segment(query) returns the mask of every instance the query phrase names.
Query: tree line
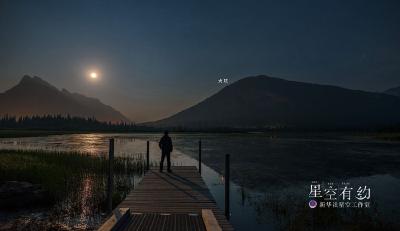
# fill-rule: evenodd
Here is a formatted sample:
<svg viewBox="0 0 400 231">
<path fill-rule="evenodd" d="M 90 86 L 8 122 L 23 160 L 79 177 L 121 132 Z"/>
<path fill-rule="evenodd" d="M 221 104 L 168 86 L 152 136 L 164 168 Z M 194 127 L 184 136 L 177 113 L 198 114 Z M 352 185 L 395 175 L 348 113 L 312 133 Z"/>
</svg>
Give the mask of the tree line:
<svg viewBox="0 0 400 231">
<path fill-rule="evenodd" d="M 134 123 L 127 123 L 122 121 L 117 123 L 98 121 L 95 117 L 87 118 L 79 117 L 67 115 L 66 116 L 60 115 L 27 116 L 22 116 L 20 117 L 5 115 L 0 118 L 0 129 L 16 129 L 39 130 L 55 130 L 78 131 L 130 131 L 145 130 L 150 129 L 142 126 L 138 126 Z"/>
</svg>

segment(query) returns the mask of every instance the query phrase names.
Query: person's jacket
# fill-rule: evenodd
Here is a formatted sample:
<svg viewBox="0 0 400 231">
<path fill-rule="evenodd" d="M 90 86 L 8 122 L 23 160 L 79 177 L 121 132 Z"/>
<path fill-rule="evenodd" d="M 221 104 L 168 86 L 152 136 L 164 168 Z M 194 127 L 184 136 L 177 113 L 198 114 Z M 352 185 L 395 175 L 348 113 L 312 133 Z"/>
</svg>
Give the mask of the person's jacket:
<svg viewBox="0 0 400 231">
<path fill-rule="evenodd" d="M 173 148 L 172 141 L 170 137 L 165 135 L 160 139 L 159 146 L 161 148 L 163 152 L 172 152 Z"/>
</svg>

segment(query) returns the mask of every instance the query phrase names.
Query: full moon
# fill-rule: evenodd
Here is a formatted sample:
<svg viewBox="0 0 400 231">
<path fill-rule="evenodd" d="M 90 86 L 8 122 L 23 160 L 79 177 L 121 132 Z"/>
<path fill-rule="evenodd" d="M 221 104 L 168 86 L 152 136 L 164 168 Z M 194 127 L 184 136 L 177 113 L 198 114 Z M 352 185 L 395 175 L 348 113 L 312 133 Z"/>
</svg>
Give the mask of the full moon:
<svg viewBox="0 0 400 231">
<path fill-rule="evenodd" d="M 92 72 L 91 71 L 90 76 L 92 79 L 96 79 L 98 76 L 96 72 Z"/>
</svg>

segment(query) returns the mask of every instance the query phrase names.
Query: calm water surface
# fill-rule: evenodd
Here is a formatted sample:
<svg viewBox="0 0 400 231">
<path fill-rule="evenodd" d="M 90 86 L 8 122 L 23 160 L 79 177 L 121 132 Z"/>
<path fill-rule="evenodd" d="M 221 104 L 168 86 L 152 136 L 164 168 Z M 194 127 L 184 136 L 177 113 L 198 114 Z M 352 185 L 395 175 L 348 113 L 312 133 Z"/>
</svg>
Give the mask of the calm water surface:
<svg viewBox="0 0 400 231">
<path fill-rule="evenodd" d="M 400 204 L 398 197 L 400 190 L 400 143 L 376 140 L 371 138 L 361 138 L 339 133 L 320 133 L 225 134 L 180 133 L 171 135 L 175 146 L 172 156 L 175 165 L 197 165 L 198 140 L 203 139 L 203 177 L 210 189 L 220 208 L 224 209 L 223 190 L 223 170 L 225 153 L 231 154 L 232 193 L 231 210 L 231 222 L 237 230 L 336 230 L 353 229 L 357 227 L 373 227 L 378 224 L 389 230 L 399 228 Z M 151 140 L 150 151 L 151 160 L 155 165 L 159 160 L 160 152 L 156 143 L 162 134 L 78 134 L 42 137 L 14 138 L 0 139 L 0 149 L 37 149 L 86 152 L 96 155 L 107 155 L 108 139 L 112 137 L 116 138 L 115 151 L 116 155 L 144 154 L 146 150 L 146 141 Z M 355 187 L 366 186 L 371 189 L 371 208 L 341 209 L 340 208 L 310 209 L 308 205 L 311 181 L 340 183 L 345 182 Z M 91 190 L 88 184 L 85 191 Z"/>
</svg>

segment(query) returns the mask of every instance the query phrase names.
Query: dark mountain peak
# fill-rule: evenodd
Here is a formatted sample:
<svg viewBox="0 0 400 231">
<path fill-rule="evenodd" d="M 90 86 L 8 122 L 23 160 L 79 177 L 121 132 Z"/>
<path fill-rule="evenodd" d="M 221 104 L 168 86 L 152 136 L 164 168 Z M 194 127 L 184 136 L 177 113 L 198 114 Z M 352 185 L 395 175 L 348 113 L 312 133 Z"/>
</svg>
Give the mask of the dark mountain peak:
<svg viewBox="0 0 400 231">
<path fill-rule="evenodd" d="M 54 86 L 49 83 L 41 78 L 37 76 L 34 76 L 32 77 L 28 75 L 24 75 L 18 85 L 14 87 L 22 86 L 29 87 L 34 87 L 38 86 L 51 88 L 58 91 L 58 89 Z"/>
<path fill-rule="evenodd" d="M 293 81 L 261 75 L 241 79 L 225 87 L 218 92 L 199 103 L 172 116 L 162 120 L 146 124 L 155 126 L 168 127 L 202 128 L 219 127 L 242 128 L 318 128 L 335 128 L 364 127 L 385 126 L 400 123 L 400 99 L 396 97 L 385 94 L 348 89 L 335 86 Z"/>
<path fill-rule="evenodd" d="M 67 89 L 63 88 L 62 89 L 61 91 L 66 94 L 71 94 Z"/>
<path fill-rule="evenodd" d="M 28 75 L 24 75 L 21 80 L 20 83 L 32 81 L 33 78 L 32 77 Z"/>
<path fill-rule="evenodd" d="M 231 86 L 234 88 L 239 88 L 242 90 L 247 90 L 252 91 L 256 90 L 269 91 L 273 91 L 285 88 L 290 88 L 296 86 L 307 85 L 308 83 L 292 81 L 284 79 L 269 76 L 265 75 L 258 75 L 256 76 L 251 76 L 243 78 L 235 82 L 227 87 Z"/>
<path fill-rule="evenodd" d="M 34 115 L 69 115 L 83 117 L 94 117 L 101 121 L 107 121 L 118 122 L 122 121 L 129 122 L 127 118 L 118 111 L 107 105 L 103 104 L 100 100 L 75 93 L 71 93 L 65 89 L 59 90 L 54 86 L 37 76 L 32 77 L 28 75 L 25 75 L 18 84 L 0 95 L 0 116 L 4 114 L 19 116 Z"/>
<path fill-rule="evenodd" d="M 230 85 L 252 85 L 256 84 L 257 85 L 261 83 L 275 82 L 279 82 L 282 81 L 287 82 L 287 80 L 278 78 L 272 77 L 265 75 L 259 75 L 255 76 L 250 76 L 240 79 Z"/>
<path fill-rule="evenodd" d="M 20 84 L 31 83 L 39 83 L 41 84 L 45 83 L 46 84 L 50 84 L 39 77 L 37 76 L 30 77 L 32 76 L 28 75 L 24 75 L 21 80 L 20 83 Z"/>
<path fill-rule="evenodd" d="M 273 77 L 265 75 L 258 75 L 256 76 L 251 76 L 243 78 L 233 83 L 232 85 L 235 84 L 241 85 L 246 84 L 251 84 L 256 87 L 261 88 L 269 87 L 272 88 L 277 86 L 292 87 L 304 86 L 311 87 L 315 86 L 332 88 L 350 90 L 340 87 L 336 86 L 328 85 L 313 83 L 304 82 L 289 80 L 281 78 Z"/>
<path fill-rule="evenodd" d="M 384 93 L 395 96 L 400 97 L 400 86 L 398 87 L 391 88 L 385 91 L 384 92 Z"/>
<path fill-rule="evenodd" d="M 237 83 L 249 81 L 257 81 L 261 80 L 274 81 L 288 81 L 288 80 L 280 78 L 273 77 L 266 75 L 258 75 L 254 76 L 250 76 L 240 79 L 234 83 Z"/>
</svg>

